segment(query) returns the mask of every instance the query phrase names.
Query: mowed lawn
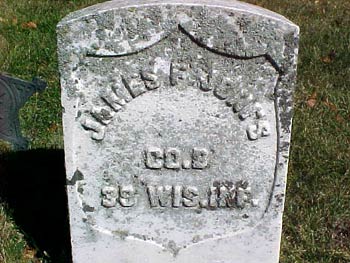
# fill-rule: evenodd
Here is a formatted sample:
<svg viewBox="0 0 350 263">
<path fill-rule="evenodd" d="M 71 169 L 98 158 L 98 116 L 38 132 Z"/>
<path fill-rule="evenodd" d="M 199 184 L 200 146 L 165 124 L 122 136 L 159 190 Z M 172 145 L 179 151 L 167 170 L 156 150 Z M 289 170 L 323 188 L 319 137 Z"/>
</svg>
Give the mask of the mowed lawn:
<svg viewBox="0 0 350 263">
<path fill-rule="evenodd" d="M 286 263 L 299 262 L 350 262 L 350 64 L 350 0 L 248 0 L 246 1 L 272 10 L 285 16 L 300 26 L 301 32 L 298 71 L 298 80 L 294 100 L 295 109 L 293 122 L 292 141 L 283 229 L 281 256 L 280 262 Z M 48 82 L 48 88 L 43 93 L 34 95 L 21 111 L 20 116 L 23 133 L 31 141 L 29 154 L 39 149 L 62 149 L 63 145 L 60 98 L 59 76 L 57 65 L 55 28 L 58 21 L 70 12 L 103 1 L 83 0 L 68 1 L 58 0 L 0 0 L 0 72 L 6 72 L 29 81 L 36 75 Z M 64 245 L 60 253 L 54 253 L 45 247 L 45 240 L 38 240 L 36 236 L 22 228 L 18 222 L 26 219 L 25 215 L 16 216 L 16 207 L 6 203 L 6 197 L 0 195 L 0 262 L 8 263 L 27 262 L 66 262 L 69 254 Z M 0 150 L 4 156 L 1 161 L 11 154 L 3 144 Z M 0 165 L 0 177 L 6 177 L 7 168 Z M 21 188 L 21 179 L 15 183 Z M 27 206 L 36 206 L 34 202 Z"/>
</svg>

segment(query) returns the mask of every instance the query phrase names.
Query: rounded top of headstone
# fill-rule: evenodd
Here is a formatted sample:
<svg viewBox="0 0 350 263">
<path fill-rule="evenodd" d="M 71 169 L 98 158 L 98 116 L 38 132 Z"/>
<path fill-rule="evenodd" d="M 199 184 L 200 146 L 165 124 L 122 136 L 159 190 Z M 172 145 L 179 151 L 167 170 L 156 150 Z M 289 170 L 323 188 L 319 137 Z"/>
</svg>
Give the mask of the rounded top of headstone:
<svg viewBox="0 0 350 263">
<path fill-rule="evenodd" d="M 259 15 L 267 17 L 280 22 L 288 24 L 293 27 L 297 28 L 299 27 L 283 16 L 281 15 L 261 7 L 246 3 L 238 1 L 232 0 L 193 0 L 189 1 L 185 0 L 178 0 L 174 1 L 170 0 L 114 0 L 98 4 L 79 10 L 75 12 L 71 13 L 64 18 L 58 25 L 59 26 L 66 23 L 72 22 L 75 20 L 83 18 L 83 17 L 98 13 L 102 13 L 109 10 L 136 7 L 158 5 L 169 5 L 204 6 L 208 6 L 215 7 L 232 9 L 238 11 L 248 13 L 254 13 L 254 15 Z"/>
<path fill-rule="evenodd" d="M 171 34 L 178 29 L 181 30 L 201 46 L 213 51 L 239 58 L 248 58 L 264 56 L 271 60 L 279 72 L 283 72 L 288 59 L 284 53 L 284 45 L 285 39 L 296 39 L 300 28 L 284 17 L 271 11 L 252 5 L 236 1 L 220 0 L 193 0 L 189 2 L 184 0 L 179 0 L 175 2 L 168 0 L 163 1 L 157 0 L 148 1 L 144 0 L 107 2 L 80 10 L 69 15 L 60 22 L 58 26 L 59 43 L 67 49 L 76 47 L 78 42 L 83 42 L 80 46 L 84 48 L 74 52 L 90 56 L 122 56 L 139 52 L 154 45 Z"/>
</svg>

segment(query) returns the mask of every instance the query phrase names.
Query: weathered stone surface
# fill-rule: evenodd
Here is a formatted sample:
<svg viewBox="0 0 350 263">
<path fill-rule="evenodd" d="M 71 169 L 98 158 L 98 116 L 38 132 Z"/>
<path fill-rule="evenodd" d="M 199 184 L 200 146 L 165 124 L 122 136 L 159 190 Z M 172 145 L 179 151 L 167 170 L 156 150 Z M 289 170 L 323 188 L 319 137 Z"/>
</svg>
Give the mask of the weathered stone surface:
<svg viewBox="0 0 350 263">
<path fill-rule="evenodd" d="M 293 86 L 295 81 L 298 34 L 298 27 L 280 15 L 251 5 L 233 1 L 113 1 L 91 7 L 69 15 L 57 25 L 61 79 L 68 194 L 74 262 L 213 262 L 278 262 L 291 124 Z"/>
</svg>

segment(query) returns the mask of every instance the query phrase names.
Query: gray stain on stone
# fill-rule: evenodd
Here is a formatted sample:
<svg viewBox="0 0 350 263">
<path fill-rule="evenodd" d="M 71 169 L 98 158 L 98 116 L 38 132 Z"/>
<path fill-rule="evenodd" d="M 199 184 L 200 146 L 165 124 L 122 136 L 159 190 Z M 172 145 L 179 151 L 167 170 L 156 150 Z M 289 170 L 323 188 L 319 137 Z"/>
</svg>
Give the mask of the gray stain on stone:
<svg viewBox="0 0 350 263">
<path fill-rule="evenodd" d="M 83 208 L 82 208 L 84 212 L 94 212 L 95 210 L 95 208 L 86 204 L 83 204 Z"/>
<path fill-rule="evenodd" d="M 72 186 L 76 184 L 76 182 L 84 180 L 84 175 L 77 169 L 74 173 L 73 178 L 72 176 L 71 180 L 68 180 L 67 178 L 66 184 L 70 186 Z"/>
</svg>

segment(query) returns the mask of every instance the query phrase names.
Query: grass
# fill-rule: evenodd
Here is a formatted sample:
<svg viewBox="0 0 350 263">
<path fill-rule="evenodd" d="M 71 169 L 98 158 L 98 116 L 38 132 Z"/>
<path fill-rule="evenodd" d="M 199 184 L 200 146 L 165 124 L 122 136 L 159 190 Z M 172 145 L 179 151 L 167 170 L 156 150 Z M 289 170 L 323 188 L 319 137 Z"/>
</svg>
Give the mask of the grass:
<svg viewBox="0 0 350 263">
<path fill-rule="evenodd" d="M 350 0 L 249 0 L 248 2 L 259 5 L 284 15 L 300 26 L 301 30 L 298 71 L 298 83 L 295 95 L 295 110 L 293 122 L 292 142 L 282 240 L 281 263 L 308 262 L 333 263 L 350 262 L 350 132 Z M 60 19 L 68 13 L 99 1 L 50 1 L 46 0 L 26 1 L 0 0 L 0 71 L 10 73 L 24 79 L 30 80 L 34 76 L 40 76 L 48 82 L 48 89 L 41 94 L 34 95 L 22 110 L 20 115 L 23 133 L 31 140 L 31 149 L 44 148 L 62 148 L 62 133 L 59 79 L 57 68 L 55 26 Z M 15 226 L 5 207 L 0 205 L 0 262 L 28 262 L 28 244 L 34 246 L 35 242 L 29 237 L 23 238 L 22 230 Z M 31 260 L 45 261 L 42 257 L 36 260 L 34 256 Z M 27 23 L 34 22 L 37 28 Z"/>
<path fill-rule="evenodd" d="M 23 236 L 13 223 L 12 219 L 8 216 L 9 212 L 5 210 L 5 206 L 1 204 L 0 209 L 0 262 L 6 263 L 19 262 L 25 262 L 26 254 L 25 256 L 26 247 L 26 243 Z"/>
</svg>

